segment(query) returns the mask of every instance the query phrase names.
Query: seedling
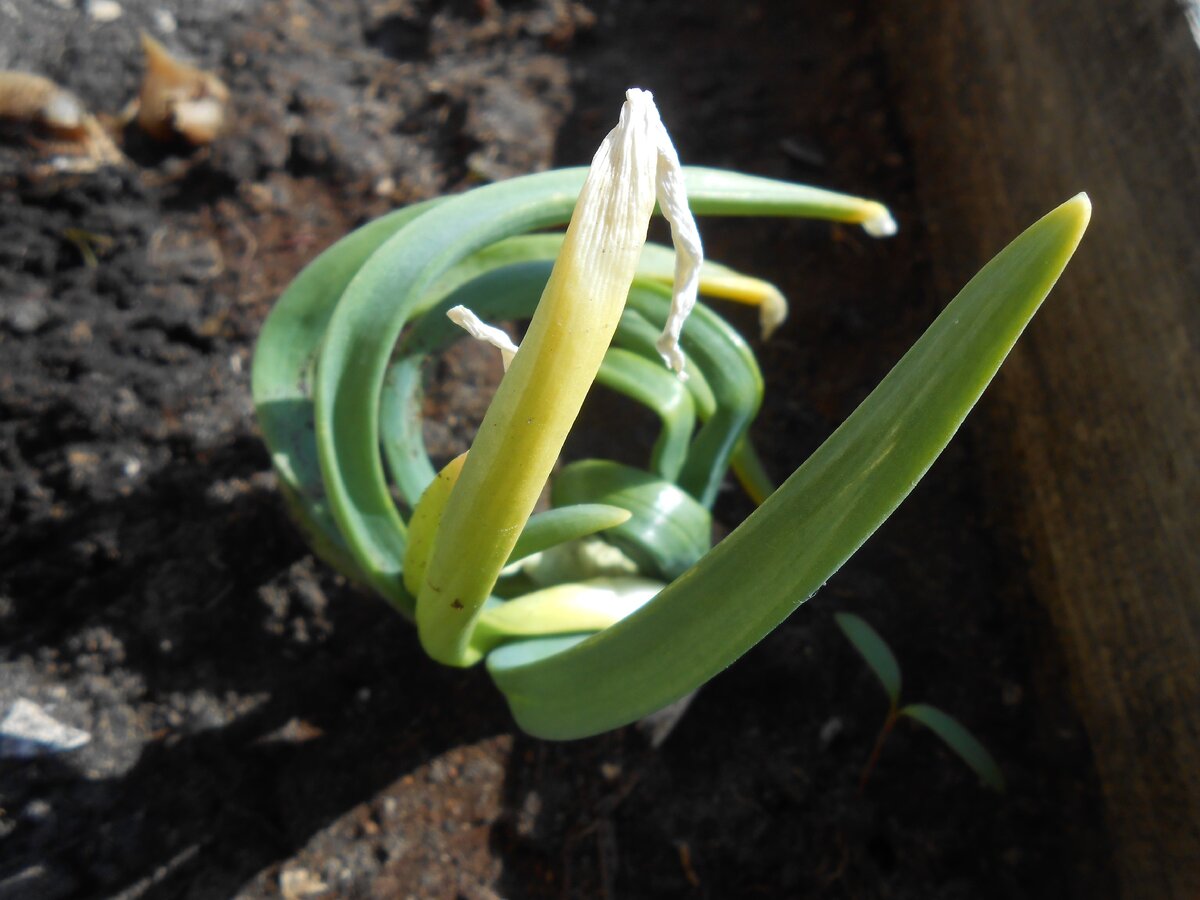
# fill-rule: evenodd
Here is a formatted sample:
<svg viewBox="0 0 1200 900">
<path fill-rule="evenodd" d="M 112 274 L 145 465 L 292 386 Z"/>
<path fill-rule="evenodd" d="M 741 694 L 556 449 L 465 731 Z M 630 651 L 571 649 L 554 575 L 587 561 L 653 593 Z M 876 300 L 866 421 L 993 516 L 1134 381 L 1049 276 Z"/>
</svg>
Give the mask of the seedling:
<svg viewBox="0 0 1200 900">
<path fill-rule="evenodd" d="M 900 705 L 902 677 L 898 662 L 886 641 L 862 617 L 849 613 L 837 613 L 835 622 L 880 681 L 889 699 L 889 709 L 869 757 L 861 773 L 859 785 L 861 793 L 878 763 L 884 744 L 901 717 L 906 717 L 925 726 L 936 735 L 974 771 L 986 785 L 998 791 L 1004 791 L 1004 781 L 998 765 L 990 753 L 958 720 L 934 706 L 924 703 Z"/>
<path fill-rule="evenodd" d="M 400 209 L 347 236 L 311 263 L 285 292 L 264 327 L 254 360 L 253 389 L 260 423 L 285 497 L 317 553 L 415 621 L 424 651 L 442 663 L 464 667 L 483 660 L 521 727 L 537 736 L 564 739 L 591 735 L 629 723 L 688 694 L 747 651 L 816 591 L 901 502 L 952 436 L 1065 266 L 1086 227 L 1090 206 L 1082 194 L 1032 226 L 973 279 L 866 401 L 777 491 L 767 478 L 746 433 L 761 403 L 762 381 L 752 350 L 696 293 L 757 304 L 767 331 L 787 312 L 777 288 L 723 266 L 703 261 L 693 214 L 798 216 L 860 225 L 878 237 L 895 230 L 888 209 L 872 200 L 720 170 L 681 167 L 648 93 L 633 90 L 589 169 L 563 169 L 515 179 Z M 469 452 L 437 471 L 425 451 L 420 417 L 421 361 L 461 335 L 455 321 L 498 346 L 510 363 Z M 662 426 L 644 469 L 594 459 L 570 463 L 552 477 L 549 511 L 533 512 L 593 381 L 655 411 Z M 711 547 L 711 506 L 730 469 L 761 507 L 717 546 Z M 656 204 L 671 223 L 674 249 L 645 244 L 648 223 Z M 532 317 L 520 347 L 486 322 Z M 528 234 L 568 222 L 566 235 Z"/>
</svg>

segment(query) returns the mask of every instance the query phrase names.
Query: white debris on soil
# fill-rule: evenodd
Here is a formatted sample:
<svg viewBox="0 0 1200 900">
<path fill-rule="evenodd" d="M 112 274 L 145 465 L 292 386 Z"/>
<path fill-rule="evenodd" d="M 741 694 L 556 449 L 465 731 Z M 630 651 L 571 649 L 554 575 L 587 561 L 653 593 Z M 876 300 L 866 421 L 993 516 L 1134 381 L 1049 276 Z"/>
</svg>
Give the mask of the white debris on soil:
<svg viewBox="0 0 1200 900">
<path fill-rule="evenodd" d="M 280 875 L 280 892 L 284 900 L 299 900 L 326 892 L 329 888 L 317 875 L 306 869 L 300 868 L 292 868 L 283 870 Z"/>
<path fill-rule="evenodd" d="M 120 4 L 114 0 L 91 0 L 87 5 L 87 12 L 92 20 L 101 23 L 111 22 L 121 17 L 123 10 Z"/>
<path fill-rule="evenodd" d="M 42 707 L 24 698 L 18 698 L 0 723 L 0 758 L 27 759 L 49 754 L 71 751 L 83 746 L 91 740 L 91 734 L 62 723 L 50 716 Z"/>
<path fill-rule="evenodd" d="M 165 35 L 173 34 L 177 29 L 177 20 L 170 10 L 162 8 L 153 11 L 153 18 L 156 30 Z"/>
<path fill-rule="evenodd" d="M 821 728 L 819 734 L 820 743 L 823 747 L 827 747 L 841 734 L 844 729 L 844 725 L 843 721 L 840 717 L 834 716 L 824 723 Z"/>
</svg>

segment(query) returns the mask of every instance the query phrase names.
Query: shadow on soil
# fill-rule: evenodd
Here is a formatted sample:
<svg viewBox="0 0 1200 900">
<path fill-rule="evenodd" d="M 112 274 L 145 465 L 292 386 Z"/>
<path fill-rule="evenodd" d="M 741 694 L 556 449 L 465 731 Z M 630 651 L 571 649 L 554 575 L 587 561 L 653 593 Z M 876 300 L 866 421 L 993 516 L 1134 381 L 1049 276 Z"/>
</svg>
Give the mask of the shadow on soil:
<svg viewBox="0 0 1200 900">
<path fill-rule="evenodd" d="M 9 882 L 20 896 L 62 895 L 37 879 L 40 871 L 77 896 L 111 895 L 132 888 L 138 897 L 231 896 L 258 871 L 293 854 L 330 821 L 444 750 L 502 730 L 505 723 L 465 697 L 489 690 L 481 672 L 458 673 L 427 662 L 409 625 L 384 604 L 344 585 L 308 560 L 266 477 L 262 453 L 236 442 L 203 461 L 193 459 L 169 465 L 125 497 L 85 506 L 68 519 L 31 525 L 5 548 L 2 560 L 16 605 L 11 630 L 22 637 L 8 655 L 20 672 L 21 658 L 59 658 L 73 697 L 92 710 L 93 743 L 70 759 L 3 763 L 0 776 L 10 809 L 26 811 L 6 841 L 0 881 L 25 872 L 28 881 Z"/>
</svg>

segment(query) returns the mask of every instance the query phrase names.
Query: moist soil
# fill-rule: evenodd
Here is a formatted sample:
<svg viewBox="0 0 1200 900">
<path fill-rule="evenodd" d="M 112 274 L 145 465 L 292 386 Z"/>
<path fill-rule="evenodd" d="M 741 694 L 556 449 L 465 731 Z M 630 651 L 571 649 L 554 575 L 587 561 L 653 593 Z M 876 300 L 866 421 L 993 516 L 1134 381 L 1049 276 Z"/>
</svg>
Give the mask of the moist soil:
<svg viewBox="0 0 1200 900">
<path fill-rule="evenodd" d="M 631 85 L 653 89 L 683 159 L 878 196 L 896 211 L 902 234 L 881 243 L 835 225 L 751 220 L 701 223 L 710 256 L 777 282 L 793 302 L 789 322 L 760 352 L 768 395 L 754 434 L 774 475 L 787 474 L 852 410 L 948 300 L 928 291 L 922 215 L 916 204 L 902 110 L 894 109 L 871 2 L 566 3 L 561 0 L 218 0 L 127 3 L 107 22 L 103 3 L 0 3 L 0 67 L 41 72 L 73 90 L 93 111 L 115 115 L 138 90 L 141 27 L 228 83 L 233 124 L 215 144 L 198 150 L 153 143 L 130 125 L 118 136 L 128 161 L 81 174 L 54 170 L 55 141 L 18 122 L 4 122 L 0 156 L 0 546 L 1 712 L 22 696 L 92 737 L 74 752 L 0 761 L 0 898 L 449 897 L 1108 897 L 1106 846 L 1089 754 L 1024 575 L 1021 541 L 988 486 L 1005 463 L 990 452 L 987 415 L 963 431 L 901 509 L 819 594 L 751 652 L 701 690 L 669 734 L 639 726 L 559 745 L 521 736 L 483 671 L 444 669 L 425 658 L 405 620 L 313 559 L 287 517 L 255 425 L 248 381 L 255 336 L 274 299 L 305 262 L 349 229 L 400 204 L 543 168 L 586 162 Z M 932 702 L 962 719 L 997 756 L 1010 786 L 993 794 L 927 732 L 899 727 L 863 791 L 858 776 L 886 711 L 884 694 L 832 623 L 838 609 L 861 613 L 890 641 L 903 665 L 907 698 Z M 426 436 L 437 455 L 463 448 L 499 373 L 490 353 L 461 343 L 431 368 Z M 630 422 L 628 407 L 597 394 L 568 452 L 637 458 L 609 421 Z M 750 508 L 731 486 L 717 504 L 722 528 L 731 528 Z M 753 314 L 731 308 L 730 318 L 753 335 Z"/>
</svg>

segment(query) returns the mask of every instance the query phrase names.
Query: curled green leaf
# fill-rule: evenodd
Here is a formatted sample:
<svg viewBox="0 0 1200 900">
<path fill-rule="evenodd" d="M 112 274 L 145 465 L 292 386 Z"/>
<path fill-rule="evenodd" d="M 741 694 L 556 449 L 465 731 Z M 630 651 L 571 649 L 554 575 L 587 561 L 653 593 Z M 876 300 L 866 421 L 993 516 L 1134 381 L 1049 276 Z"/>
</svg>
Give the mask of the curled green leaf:
<svg viewBox="0 0 1200 900">
<path fill-rule="evenodd" d="M 508 560 L 508 565 L 555 546 L 622 525 L 630 519 L 632 513 L 618 506 L 601 503 L 579 503 L 545 511 L 534 515 L 529 519 Z"/>
<path fill-rule="evenodd" d="M 906 706 L 899 710 L 899 715 L 909 717 L 930 729 L 975 772 L 985 784 L 997 791 L 1004 791 L 1005 783 L 998 764 L 990 753 L 957 719 L 929 704 L 919 703 Z"/>
<path fill-rule="evenodd" d="M 553 482 L 551 500 L 557 506 L 580 503 L 601 503 L 629 510 L 631 519 L 607 531 L 605 537 L 637 562 L 641 571 L 652 572 L 668 580 L 676 577 L 703 556 L 711 544 L 711 517 L 706 509 L 678 487 L 637 469 L 604 460 L 585 460 L 566 465 Z"/>
</svg>

